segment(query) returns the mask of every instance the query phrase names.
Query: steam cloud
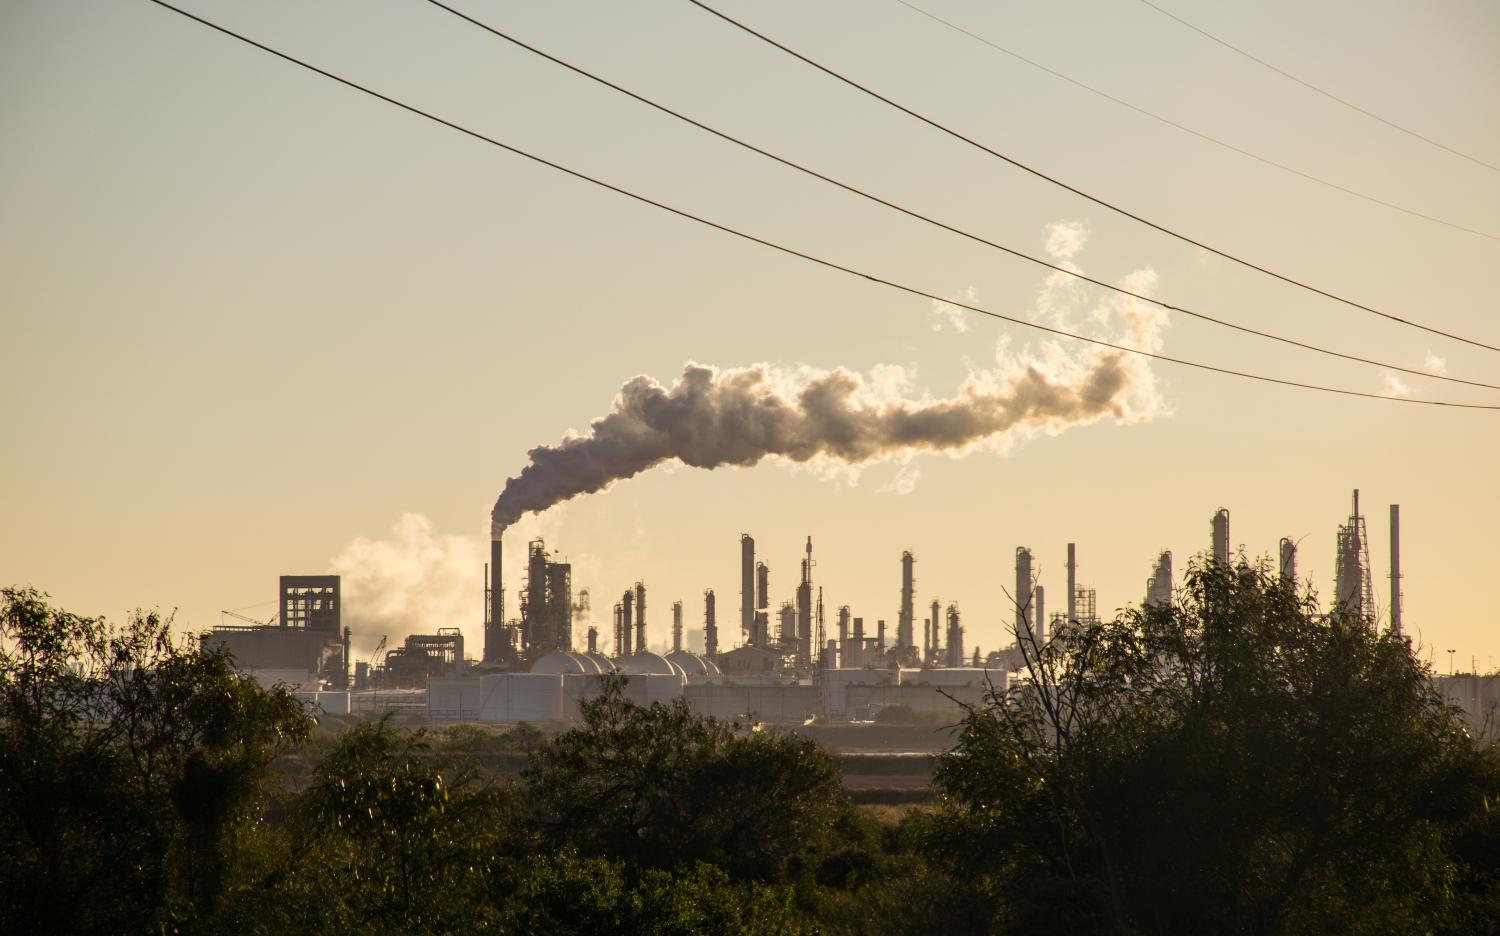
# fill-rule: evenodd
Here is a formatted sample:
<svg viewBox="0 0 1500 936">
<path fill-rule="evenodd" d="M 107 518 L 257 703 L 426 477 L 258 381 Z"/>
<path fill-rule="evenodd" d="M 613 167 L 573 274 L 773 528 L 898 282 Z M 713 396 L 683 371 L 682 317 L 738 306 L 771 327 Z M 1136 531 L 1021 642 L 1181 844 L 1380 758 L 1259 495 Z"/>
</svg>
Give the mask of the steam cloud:
<svg viewBox="0 0 1500 936">
<path fill-rule="evenodd" d="M 532 449 L 529 464 L 507 483 L 492 512 L 493 536 L 523 517 L 666 463 L 677 462 L 693 467 L 751 466 L 769 457 L 796 463 L 831 462 L 853 466 L 925 452 L 961 454 L 983 445 L 1002 447 L 1014 438 L 1042 432 L 1053 433 L 1108 417 L 1124 423 L 1149 419 L 1160 407 L 1154 376 L 1145 358 L 1093 346 L 1071 356 L 1055 341 L 1023 356 L 1009 354 L 1002 340 L 994 370 L 971 372 L 952 397 L 909 399 L 910 385 L 900 368 L 881 368 L 869 378 L 845 369 L 788 371 L 766 363 L 726 370 L 691 362 L 670 388 L 645 375 L 630 378 L 620 390 L 609 413 L 593 422 L 588 433 Z M 1122 344 L 1151 351 L 1159 347 L 1166 316 L 1153 306 L 1117 296 L 1092 309 L 1091 319 L 1106 325 L 1115 319 L 1123 324 Z M 1070 257 L 1080 249 L 1085 231 L 1069 229 L 1048 248 Z M 1125 278 L 1130 288 L 1140 292 L 1154 284 L 1154 273 L 1144 269 Z"/>
<path fill-rule="evenodd" d="M 410 513 L 402 515 L 383 539 L 355 538 L 331 561 L 331 571 L 341 576 L 345 611 L 344 620 L 358 635 L 387 634 L 397 641 L 407 633 L 431 633 L 436 626 L 447 626 L 474 618 L 481 585 L 478 572 L 487 552 L 479 537 L 438 534 L 426 516 Z"/>
</svg>

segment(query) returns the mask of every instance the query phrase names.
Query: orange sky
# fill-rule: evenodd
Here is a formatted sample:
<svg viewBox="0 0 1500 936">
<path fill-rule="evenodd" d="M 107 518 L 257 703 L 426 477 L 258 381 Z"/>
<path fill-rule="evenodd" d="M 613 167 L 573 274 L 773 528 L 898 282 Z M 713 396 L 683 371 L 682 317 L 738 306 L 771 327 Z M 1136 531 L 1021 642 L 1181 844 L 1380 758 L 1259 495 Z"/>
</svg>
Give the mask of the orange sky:
<svg viewBox="0 0 1500 936">
<path fill-rule="evenodd" d="M 564 178 L 296 70 L 141 1 L 18 2 L 0 13 L 0 277 L 3 317 L 0 579 L 42 587 L 71 609 L 117 616 L 135 606 L 175 607 L 183 627 L 213 626 L 220 610 L 272 599 L 277 574 L 345 570 L 357 648 L 388 632 L 461 625 L 477 644 L 488 506 L 534 447 L 587 428 L 636 374 L 670 385 L 689 361 L 729 370 L 765 362 L 787 377 L 847 367 L 891 399 L 949 398 L 971 377 L 1003 382 L 1020 361 L 1078 362 L 1085 351 L 779 256 Z M 1108 610 L 1140 599 L 1157 550 L 1172 548 L 1180 568 L 1208 543 L 1209 516 L 1230 507 L 1236 545 L 1269 555 L 1282 535 L 1303 539 L 1302 571 L 1330 592 L 1335 529 L 1359 486 L 1370 518 L 1377 595 L 1386 596 L 1386 505 L 1402 503 L 1407 623 L 1428 651 L 1491 668 L 1500 640 L 1488 575 L 1498 556 L 1500 414 L 1327 397 L 1152 364 L 1150 418 L 999 437 L 960 458 L 925 453 L 847 471 L 832 465 L 654 470 L 520 525 L 506 539 L 513 561 L 536 532 L 571 559 L 598 606 L 640 577 L 652 588 L 651 641 L 666 641 L 671 600 L 684 599 L 695 625 L 704 587 L 717 589 L 722 621 L 735 621 L 739 533 L 757 536 L 777 600 L 791 596 L 803 538 L 813 535 L 826 604 L 895 623 L 902 549 L 916 553 L 919 600 L 959 601 L 973 647 L 1000 644 L 1015 546 L 1033 547 L 1052 608 L 1061 608 L 1064 544 L 1079 543 L 1081 577 Z M 1500 383 L 1500 357 L 1360 314 L 1211 257 L 1014 171 L 837 85 L 682 2 L 465 5 L 476 15 L 717 126 L 946 221 L 1116 283 L 1150 281 L 1151 294 L 1260 328 L 1419 369 Z M 1214 245 L 1397 314 L 1498 343 L 1496 242 L 1376 206 L 1229 153 L 1062 84 L 891 3 L 772 3 L 726 3 L 723 9 L 987 143 Z M 1037 269 L 870 205 L 672 122 L 416 2 L 183 2 L 195 11 L 538 153 L 789 245 L 1016 316 L 1069 323 L 1099 337 L 1122 334 L 1122 311 L 1097 290 L 1050 285 Z M 1134 3 L 1079 0 L 1021 8 L 932 0 L 932 10 L 1122 98 L 1305 171 L 1472 228 L 1500 228 L 1500 176 L 1317 97 Z M 1500 13 L 1478 0 L 1433 8 L 1388 2 L 1172 8 L 1310 80 L 1447 144 L 1500 164 Z M 1384 393 L 1389 375 L 1167 316 L 1162 352 L 1307 381 Z M 1412 396 L 1494 403 L 1500 395 L 1402 375 Z"/>
</svg>

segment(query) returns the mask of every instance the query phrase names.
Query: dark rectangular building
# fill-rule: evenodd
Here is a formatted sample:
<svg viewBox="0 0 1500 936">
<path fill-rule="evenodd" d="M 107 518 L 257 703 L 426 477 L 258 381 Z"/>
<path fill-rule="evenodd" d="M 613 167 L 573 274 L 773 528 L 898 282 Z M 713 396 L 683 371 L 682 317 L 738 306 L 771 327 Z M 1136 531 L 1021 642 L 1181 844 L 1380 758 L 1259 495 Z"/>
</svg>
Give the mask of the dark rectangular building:
<svg viewBox="0 0 1500 936">
<path fill-rule="evenodd" d="M 336 575 L 284 576 L 279 579 L 280 626 L 336 634 L 341 632 L 341 610 L 340 577 Z"/>
</svg>

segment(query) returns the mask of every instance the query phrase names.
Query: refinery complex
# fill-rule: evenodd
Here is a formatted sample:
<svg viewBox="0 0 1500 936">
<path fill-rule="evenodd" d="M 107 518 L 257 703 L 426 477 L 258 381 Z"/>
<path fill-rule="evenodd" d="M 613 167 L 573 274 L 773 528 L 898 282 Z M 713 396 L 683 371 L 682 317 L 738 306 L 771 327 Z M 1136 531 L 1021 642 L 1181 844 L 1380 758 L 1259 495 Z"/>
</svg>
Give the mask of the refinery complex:
<svg viewBox="0 0 1500 936">
<path fill-rule="evenodd" d="M 865 721 L 888 705 L 955 718 L 989 690 L 1027 676 L 1019 642 L 986 651 L 966 645 L 964 618 L 958 602 L 918 601 L 912 551 L 899 554 L 900 598 L 892 616 L 868 619 L 847 603 L 831 607 L 817 581 L 813 538 L 806 537 L 794 588 L 776 601 L 771 570 L 758 556 L 754 537 L 740 534 L 738 615 L 721 618 L 718 597 L 710 587 L 691 611 L 683 600 L 665 601 L 671 648 L 662 654 L 647 647 L 658 606 L 641 580 L 610 592 L 607 635 L 596 625 L 589 588 L 574 589 L 571 565 L 556 558 L 539 538 L 527 543 L 516 617 L 507 617 L 501 538 L 492 538 L 483 594 L 483 647 L 475 659 L 457 626 L 406 636 L 401 646 L 387 647 L 384 635 L 370 660 L 352 660 L 338 576 L 282 576 L 275 619 L 221 625 L 203 636 L 205 643 L 226 646 L 240 668 L 262 681 L 286 683 L 327 710 L 351 715 L 388 713 L 428 722 L 565 722 L 578 717 L 578 702 L 597 692 L 605 674 L 625 675 L 627 695 L 643 702 L 682 698 L 700 714 L 743 721 L 801 725 Z M 1370 534 L 1355 490 L 1347 520 L 1337 528 L 1334 587 L 1326 610 L 1356 615 L 1374 627 L 1403 636 L 1399 505 L 1389 505 L 1390 599 L 1378 607 L 1370 558 Z M 1098 622 L 1097 593 L 1077 582 L 1078 546 L 1069 543 L 1060 604 L 1051 605 L 1029 547 L 1016 547 L 1006 631 L 1030 648 L 1067 629 Z M 1163 549 L 1153 560 L 1138 601 L 1148 608 L 1171 607 L 1176 585 L 1172 551 Z M 1212 562 L 1232 563 L 1229 511 L 1221 508 L 1210 518 L 1208 544 Z M 1297 544 L 1283 537 L 1276 547 L 1277 572 L 1285 582 L 1298 583 Z M 701 619 L 701 652 L 684 645 L 686 617 Z M 1493 687 L 1476 685 L 1463 691 L 1482 696 Z"/>
</svg>

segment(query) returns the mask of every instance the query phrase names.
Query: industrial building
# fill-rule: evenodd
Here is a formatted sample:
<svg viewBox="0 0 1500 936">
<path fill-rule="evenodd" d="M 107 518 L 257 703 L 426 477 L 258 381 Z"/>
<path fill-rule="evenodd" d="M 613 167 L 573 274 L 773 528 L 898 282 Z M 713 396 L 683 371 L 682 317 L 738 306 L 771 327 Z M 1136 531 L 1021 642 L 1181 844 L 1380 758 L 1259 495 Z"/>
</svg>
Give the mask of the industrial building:
<svg viewBox="0 0 1500 936">
<path fill-rule="evenodd" d="M 266 683 L 281 683 L 311 691 L 346 688 L 349 684 L 349 630 L 343 627 L 340 577 L 335 575 L 289 575 L 279 577 L 277 613 L 264 623 L 234 611 L 224 611 L 221 615 L 243 622 L 239 624 L 222 623 L 200 637 L 204 649 L 222 647 L 229 652 L 236 668 Z"/>
<path fill-rule="evenodd" d="M 1049 613 L 1036 555 L 1025 545 L 1014 550 L 1014 589 L 1006 623 L 1021 641 L 986 654 L 969 646 L 959 602 L 929 599 L 918 642 L 915 555 L 902 550 L 892 633 L 885 617 L 866 618 L 847 604 L 837 606 L 834 633 L 825 631 L 823 589 L 817 583 L 812 537 L 803 538 L 797 583 L 789 595 L 773 594 L 768 563 L 757 556 L 756 541 L 748 533 L 740 535 L 740 640 L 727 641 L 718 629 L 714 589 L 703 589 L 702 655 L 685 646 L 687 606 L 681 599 L 666 600 L 671 621 L 649 645 L 648 587 L 640 580 L 617 592 L 608 647 L 600 647 L 600 630 L 588 622 L 584 650 L 575 649 L 573 629 L 589 620 L 589 590 L 574 591 L 571 564 L 552 554 L 540 538 L 529 542 L 517 617 L 507 620 L 500 571 L 502 556 L 499 538 L 493 540 L 485 576 L 483 657 L 476 663 L 466 658 L 463 633 L 453 625 L 406 637 L 402 645 L 357 664 L 352 696 L 330 692 L 349 686 L 348 630 L 342 627 L 340 586 L 337 576 L 286 576 L 281 579 L 277 618 L 219 627 L 204 639 L 229 646 L 245 669 L 299 686 L 330 711 L 387 712 L 440 721 L 473 718 L 495 722 L 569 720 L 606 674 L 630 676 L 629 697 L 652 701 L 682 699 L 703 715 L 791 724 L 859 718 L 887 704 L 945 713 L 955 700 L 979 701 L 985 686 L 999 684 L 1036 661 L 1035 649 L 1099 622 L 1097 592 L 1079 582 L 1077 544 L 1067 543 L 1065 610 Z M 1349 519 L 1338 527 L 1334 593 L 1329 612 L 1354 613 L 1377 626 L 1368 533 L 1356 490 Z M 1173 552 L 1159 550 L 1145 585 L 1144 608 L 1171 609 L 1174 599 Z M 1391 633 L 1403 633 L 1398 505 L 1391 505 Z M 1227 507 L 1211 516 L 1208 561 L 1227 565 L 1235 562 Z M 1284 536 L 1276 549 L 1281 582 L 1298 582 L 1296 542 Z"/>
<path fill-rule="evenodd" d="M 455 627 L 439 628 L 436 635 L 408 635 L 402 646 L 392 650 L 384 657 L 384 667 L 378 672 L 377 687 L 385 689 L 418 689 L 426 687 L 428 677 L 460 673 L 465 669 L 464 640 L 461 630 Z"/>
</svg>

